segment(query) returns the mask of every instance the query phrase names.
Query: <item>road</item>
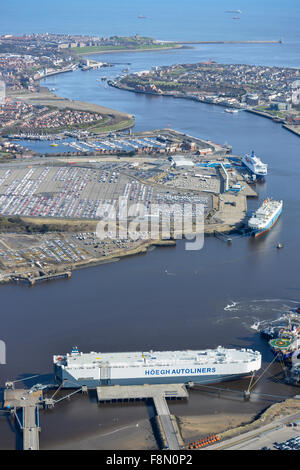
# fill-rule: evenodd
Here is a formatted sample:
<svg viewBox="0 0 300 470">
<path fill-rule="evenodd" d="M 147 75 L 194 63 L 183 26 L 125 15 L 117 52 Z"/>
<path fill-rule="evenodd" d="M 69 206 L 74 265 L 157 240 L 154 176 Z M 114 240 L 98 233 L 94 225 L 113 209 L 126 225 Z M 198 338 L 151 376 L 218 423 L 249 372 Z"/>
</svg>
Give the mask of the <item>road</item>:
<svg viewBox="0 0 300 470">
<path fill-rule="evenodd" d="M 300 424 L 296 427 L 288 426 L 287 425 L 296 421 L 300 420 L 300 412 L 298 412 L 273 421 L 269 424 L 227 440 L 207 447 L 203 450 L 258 450 L 267 447 L 272 449 L 275 442 L 283 442 L 286 440 L 300 435 Z"/>
</svg>

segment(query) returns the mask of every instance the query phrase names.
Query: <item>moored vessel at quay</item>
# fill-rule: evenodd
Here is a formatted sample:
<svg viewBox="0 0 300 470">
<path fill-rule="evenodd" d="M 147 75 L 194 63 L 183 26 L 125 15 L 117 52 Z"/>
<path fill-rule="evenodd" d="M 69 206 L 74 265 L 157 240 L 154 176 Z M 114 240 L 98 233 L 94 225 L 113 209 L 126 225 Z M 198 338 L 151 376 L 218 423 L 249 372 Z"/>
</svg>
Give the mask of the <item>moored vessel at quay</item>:
<svg viewBox="0 0 300 470">
<path fill-rule="evenodd" d="M 226 107 L 225 112 L 230 113 L 237 113 L 240 111 L 237 109 L 231 108 L 227 108 Z"/>
<path fill-rule="evenodd" d="M 252 174 L 256 176 L 257 179 L 262 179 L 267 175 L 268 169 L 268 165 L 262 162 L 260 158 L 256 155 L 254 151 L 252 151 L 251 155 L 247 154 L 242 158 L 242 162 Z"/>
<path fill-rule="evenodd" d="M 70 354 L 57 355 L 53 359 L 55 380 L 65 388 L 74 388 L 84 386 L 91 388 L 104 385 L 126 385 L 172 383 L 214 383 L 238 378 L 251 375 L 261 368 L 261 356 L 260 352 L 247 349 L 227 349 L 220 346 L 215 349 L 199 350 L 165 351 L 135 352 L 98 353 L 94 352 L 86 353 L 79 352 L 75 347 Z"/>
<path fill-rule="evenodd" d="M 260 332 L 261 336 L 267 340 L 271 350 L 277 360 L 289 361 L 293 356 L 295 352 L 299 353 L 300 343 L 300 322 L 299 307 L 287 312 L 281 319 L 272 321 L 272 322 L 264 327 Z"/>
<path fill-rule="evenodd" d="M 271 229 L 278 219 L 282 211 L 283 204 L 283 200 L 277 201 L 269 198 L 264 200 L 263 204 L 254 212 L 248 221 L 248 226 L 252 233 L 255 237 Z"/>
</svg>

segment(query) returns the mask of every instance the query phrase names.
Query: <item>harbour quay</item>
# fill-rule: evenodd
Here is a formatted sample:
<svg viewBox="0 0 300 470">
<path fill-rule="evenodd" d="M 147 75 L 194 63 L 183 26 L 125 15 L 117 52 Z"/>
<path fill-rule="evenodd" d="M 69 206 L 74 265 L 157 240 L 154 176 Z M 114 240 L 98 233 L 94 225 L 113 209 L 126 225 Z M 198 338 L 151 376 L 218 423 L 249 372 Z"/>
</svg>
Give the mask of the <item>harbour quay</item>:
<svg viewBox="0 0 300 470">
<path fill-rule="evenodd" d="M 4 409 L 10 412 L 15 418 L 19 428 L 22 432 L 23 436 L 23 450 L 39 450 L 39 434 L 40 430 L 39 421 L 39 409 L 43 396 L 42 390 L 35 390 L 15 389 L 13 382 L 6 384 L 6 388 L 4 392 Z"/>
<path fill-rule="evenodd" d="M 177 237 L 171 226 L 172 217 L 182 218 L 184 214 L 198 214 L 201 209 L 203 216 L 204 233 L 213 235 L 231 232 L 244 226 L 247 218 L 247 198 L 258 196 L 253 186 L 249 183 L 247 169 L 242 163 L 242 157 L 231 154 L 230 146 L 223 146 L 211 141 L 206 141 L 168 128 L 129 135 L 121 134 L 101 139 L 104 154 L 73 156 L 63 155 L 44 158 L 36 157 L 3 164 L 0 171 L 0 223 L 5 232 L 0 235 L 0 282 L 28 283 L 34 285 L 46 280 L 71 278 L 71 271 L 80 267 L 142 252 L 150 245 Z M 109 230 L 104 241 L 96 234 L 99 221 L 117 224 L 117 219 L 128 227 L 129 223 L 142 224 L 133 237 L 128 235 L 128 230 L 121 236 L 115 237 L 113 231 Z M 170 227 L 168 237 L 161 231 L 153 238 L 151 229 L 153 224 L 159 222 L 162 214 L 168 219 Z M 101 143 L 88 139 L 82 142 L 72 144 L 79 153 L 84 145 L 93 151 Z"/>
</svg>

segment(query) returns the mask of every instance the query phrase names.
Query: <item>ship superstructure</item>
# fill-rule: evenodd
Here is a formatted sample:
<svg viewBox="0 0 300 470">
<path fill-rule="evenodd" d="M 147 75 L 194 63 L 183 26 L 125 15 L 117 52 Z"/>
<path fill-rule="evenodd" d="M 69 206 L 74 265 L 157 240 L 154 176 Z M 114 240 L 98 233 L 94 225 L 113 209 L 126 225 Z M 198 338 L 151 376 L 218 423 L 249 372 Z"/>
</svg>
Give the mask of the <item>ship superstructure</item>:
<svg viewBox="0 0 300 470">
<path fill-rule="evenodd" d="M 166 351 L 102 353 L 91 352 L 83 353 L 74 348 L 70 354 L 59 355 L 53 356 L 55 379 L 65 388 L 74 388 L 82 386 L 93 388 L 103 385 L 129 385 L 159 383 L 213 383 L 237 378 L 250 375 L 261 368 L 261 354 L 257 351 L 246 349 L 226 349 L 220 346 L 216 349 L 198 350 Z"/>
<path fill-rule="evenodd" d="M 263 178 L 267 175 L 268 169 L 268 165 L 262 162 L 260 158 L 255 155 L 254 151 L 252 151 L 251 155 L 247 154 L 242 158 L 242 162 L 252 174 L 253 174 L 259 179 Z"/>
<path fill-rule="evenodd" d="M 257 236 L 271 229 L 278 219 L 282 211 L 283 201 L 278 201 L 268 198 L 263 203 L 260 208 L 256 210 L 248 221 L 248 226 L 252 231 L 255 236 Z"/>
</svg>

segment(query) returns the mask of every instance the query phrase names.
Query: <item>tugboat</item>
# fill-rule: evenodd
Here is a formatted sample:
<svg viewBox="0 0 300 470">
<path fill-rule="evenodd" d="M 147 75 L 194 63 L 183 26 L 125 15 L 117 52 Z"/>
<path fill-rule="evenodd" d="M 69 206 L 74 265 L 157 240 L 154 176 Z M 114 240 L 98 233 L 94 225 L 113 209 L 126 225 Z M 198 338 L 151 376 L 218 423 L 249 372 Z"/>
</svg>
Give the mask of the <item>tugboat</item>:
<svg viewBox="0 0 300 470">
<path fill-rule="evenodd" d="M 276 337 L 269 340 L 269 344 L 271 348 L 271 350 L 278 360 L 286 360 L 290 358 L 294 351 L 298 349 L 300 345 L 300 341 L 299 332 L 300 330 L 299 325 L 291 321 L 290 317 L 288 320 L 288 324 L 280 329 Z"/>
</svg>

